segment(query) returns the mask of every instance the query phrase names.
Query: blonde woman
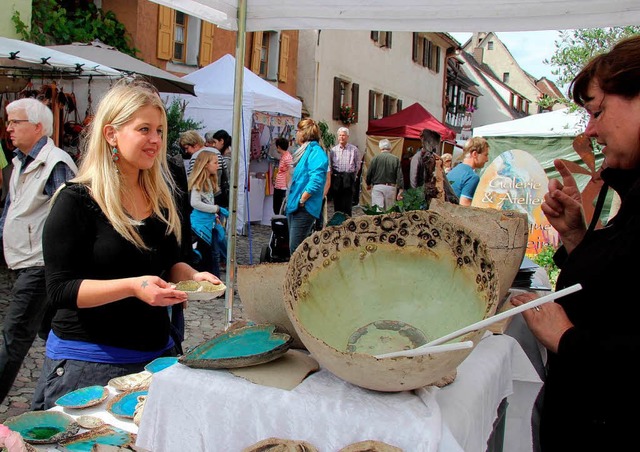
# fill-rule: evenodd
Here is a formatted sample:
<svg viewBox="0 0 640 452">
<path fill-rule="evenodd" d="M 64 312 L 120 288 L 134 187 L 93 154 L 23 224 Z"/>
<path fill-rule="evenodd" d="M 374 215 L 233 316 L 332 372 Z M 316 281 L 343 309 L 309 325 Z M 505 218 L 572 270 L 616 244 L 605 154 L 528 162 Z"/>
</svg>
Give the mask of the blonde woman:
<svg viewBox="0 0 640 452">
<path fill-rule="evenodd" d="M 135 85 L 117 84 L 101 100 L 87 137 L 78 176 L 57 192 L 44 228 L 43 243 L 47 289 L 51 304 L 56 309 L 46 347 L 42 372 L 32 402 L 32 409 L 47 409 L 53 407 L 56 399 L 72 390 L 92 385 L 106 385 L 111 378 L 142 371 L 145 365 L 157 357 L 175 355 L 175 344 L 170 334 L 170 320 L 167 307 L 186 302 L 187 294 L 174 288 L 171 282 L 193 279 L 220 283 L 219 279 L 210 273 L 197 271 L 180 260 L 181 223 L 172 193 L 174 186 L 166 161 L 166 141 L 167 119 L 162 101 L 155 92 Z"/>
<path fill-rule="evenodd" d="M 215 195 L 219 190 L 218 181 L 219 158 L 217 154 L 206 151 L 199 154 L 196 158 L 192 172 L 189 178 L 190 202 L 193 209 L 191 213 L 191 226 L 197 237 L 197 248 L 202 257 L 201 268 L 207 269 L 216 276 L 220 277 L 220 232 L 224 232 L 224 229 L 215 227 L 219 222 L 218 213 L 228 216 L 228 211 L 216 204 Z"/>
<path fill-rule="evenodd" d="M 312 118 L 302 119 L 298 124 L 296 132 L 296 142 L 300 145 L 292 156 L 293 170 L 286 205 L 286 213 L 288 222 L 290 254 L 292 254 L 301 242 L 313 233 L 316 222 L 321 216 L 322 205 L 329 162 L 327 154 L 319 144 L 320 132 L 318 125 Z"/>
</svg>

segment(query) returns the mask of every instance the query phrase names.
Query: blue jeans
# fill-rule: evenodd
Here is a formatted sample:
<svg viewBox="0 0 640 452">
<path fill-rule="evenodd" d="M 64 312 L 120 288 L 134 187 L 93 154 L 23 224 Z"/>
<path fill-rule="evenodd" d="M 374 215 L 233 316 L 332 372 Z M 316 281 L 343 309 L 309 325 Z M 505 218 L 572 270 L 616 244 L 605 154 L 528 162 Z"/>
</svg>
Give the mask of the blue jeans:
<svg viewBox="0 0 640 452">
<path fill-rule="evenodd" d="M 287 215 L 289 234 L 289 246 L 290 254 L 292 254 L 300 244 L 302 242 L 314 232 L 314 229 L 317 219 L 312 215 L 303 207 L 299 207 L 295 212 Z"/>
<path fill-rule="evenodd" d="M 16 279 L 11 292 L 11 298 L 5 318 L 3 328 L 3 341 L 0 347 L 0 404 L 4 399 L 11 388 L 23 362 L 40 328 L 47 309 L 47 303 L 44 267 L 33 267 L 16 270 Z"/>
</svg>

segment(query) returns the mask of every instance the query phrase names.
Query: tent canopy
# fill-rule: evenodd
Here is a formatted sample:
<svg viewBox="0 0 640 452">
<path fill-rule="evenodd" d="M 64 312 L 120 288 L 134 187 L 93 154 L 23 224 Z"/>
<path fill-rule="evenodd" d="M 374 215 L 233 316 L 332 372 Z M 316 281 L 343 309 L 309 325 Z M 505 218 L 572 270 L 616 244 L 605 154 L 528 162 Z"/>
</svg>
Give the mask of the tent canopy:
<svg viewBox="0 0 640 452">
<path fill-rule="evenodd" d="M 233 56 L 227 54 L 205 67 L 183 77 L 187 81 L 195 84 L 196 99 L 189 98 L 189 107 L 197 109 L 202 108 L 209 110 L 215 109 L 226 111 L 227 116 L 225 123 L 230 129 L 233 103 L 235 60 Z M 302 105 L 301 101 L 287 94 L 261 78 L 245 67 L 244 72 L 243 95 L 243 107 L 253 111 L 275 112 L 300 118 Z"/>
<path fill-rule="evenodd" d="M 246 216 L 245 189 L 249 160 L 248 156 L 251 140 L 252 117 L 254 112 L 261 112 L 284 115 L 300 118 L 302 105 L 301 101 L 287 94 L 261 78 L 248 69 L 244 68 L 243 98 L 240 137 L 233 136 L 232 123 L 234 112 L 235 58 L 227 54 L 209 65 L 183 77 L 194 84 L 196 96 L 178 95 L 180 99 L 186 101 L 185 116 L 202 123 L 203 128 L 200 132 L 223 129 L 232 134 L 234 147 L 239 142 L 238 163 L 238 174 L 237 201 L 238 220 L 235 227 L 239 231 L 244 230 Z"/>
<path fill-rule="evenodd" d="M 228 30 L 238 30 L 239 5 L 248 3 L 246 10 L 246 31 L 304 29 L 380 30 L 397 31 L 413 31 L 422 30 L 446 32 L 470 32 L 483 30 L 506 31 L 548 30 L 633 25 L 640 23 L 640 3 L 636 0 L 591 0 L 587 1 L 565 0 L 484 0 L 480 1 L 420 0 L 400 0 L 392 2 L 388 0 L 290 0 L 275 2 L 267 0 L 157 0 L 153 1 L 201 18 Z"/>
<path fill-rule="evenodd" d="M 423 107 L 419 103 L 415 103 L 399 112 L 381 119 L 369 121 L 367 135 L 374 135 L 420 139 L 421 133 L 424 129 L 429 129 L 439 133 L 443 140 L 455 140 L 456 133 L 440 122 Z"/>
<path fill-rule="evenodd" d="M 115 48 L 96 40 L 89 44 L 77 43 L 66 45 L 51 46 L 47 47 L 75 56 L 85 58 L 89 58 L 129 74 L 138 74 L 146 77 L 160 92 L 169 93 L 178 93 L 195 95 L 194 90 L 194 84 L 186 80 L 119 51 Z"/>
<path fill-rule="evenodd" d="M 581 113 L 576 111 L 572 112 L 566 109 L 546 113 L 542 113 L 519 119 L 481 126 L 473 129 L 473 136 L 481 136 L 487 139 L 489 146 L 489 157 L 491 162 L 503 152 L 515 149 L 523 150 L 529 153 L 541 164 L 549 178 L 559 178 L 553 163 L 554 159 L 563 159 L 572 161 L 585 166 L 573 148 L 573 139 L 585 130 L 585 122 Z M 588 177 L 575 175 L 579 185 L 583 185 L 588 181 Z M 602 155 L 596 154 L 596 167 L 599 167 Z"/>
<path fill-rule="evenodd" d="M 576 112 L 570 112 L 568 108 L 551 112 L 537 114 L 514 120 L 491 124 L 475 128 L 474 135 L 486 137 L 493 136 L 509 136 L 513 137 L 517 136 L 530 137 L 556 137 L 561 136 L 574 137 L 584 131 L 585 126 L 584 119 L 580 113 Z"/>
<path fill-rule="evenodd" d="M 67 54 L 51 48 L 0 36 L 0 74 L 11 77 L 26 78 L 36 77 L 59 78 L 74 78 L 92 76 L 123 77 L 121 72 L 106 65 L 100 64 L 90 59 Z"/>
</svg>

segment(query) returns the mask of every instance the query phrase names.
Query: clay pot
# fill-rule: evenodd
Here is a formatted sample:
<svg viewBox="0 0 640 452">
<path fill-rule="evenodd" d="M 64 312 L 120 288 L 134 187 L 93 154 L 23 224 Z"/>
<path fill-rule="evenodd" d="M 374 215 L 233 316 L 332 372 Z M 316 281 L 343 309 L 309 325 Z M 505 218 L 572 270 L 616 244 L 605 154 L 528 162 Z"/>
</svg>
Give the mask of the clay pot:
<svg viewBox="0 0 640 452">
<path fill-rule="evenodd" d="M 243 313 L 245 318 L 258 324 L 266 323 L 276 325 L 293 337 L 292 348 L 304 349 L 305 348 L 290 320 L 285 309 L 283 298 L 283 285 L 288 263 L 267 263 L 255 265 L 238 265 L 237 276 L 237 289 L 243 308 Z"/>
<path fill-rule="evenodd" d="M 355 217 L 336 227 L 329 227 L 308 237 L 292 255 L 284 281 L 285 309 L 302 342 L 320 364 L 344 380 L 365 388 L 382 391 L 397 391 L 410 390 L 434 383 L 455 372 L 458 365 L 468 356 L 472 349 L 460 350 L 409 358 L 403 357 L 378 359 L 374 355 L 416 347 L 458 329 L 493 315 L 497 306 L 499 284 L 493 259 L 483 241 L 470 229 L 460 225 L 449 216 L 430 211 L 413 211 L 408 213 Z M 485 331 L 477 331 L 460 337 L 451 342 L 470 340 L 476 345 Z"/>
</svg>

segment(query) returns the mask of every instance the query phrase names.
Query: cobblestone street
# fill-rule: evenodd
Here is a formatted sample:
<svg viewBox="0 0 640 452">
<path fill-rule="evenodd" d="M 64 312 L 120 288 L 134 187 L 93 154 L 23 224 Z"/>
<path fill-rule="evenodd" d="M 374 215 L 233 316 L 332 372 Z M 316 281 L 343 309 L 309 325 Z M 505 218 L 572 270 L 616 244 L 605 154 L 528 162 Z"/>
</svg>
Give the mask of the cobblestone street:
<svg viewBox="0 0 640 452">
<path fill-rule="evenodd" d="M 24 361 L 19 374 L 12 389 L 3 403 L 0 407 L 0 423 L 9 417 L 28 411 L 37 380 L 39 376 L 44 354 L 44 342 L 37 337 Z M 198 301 L 190 303 L 185 313 L 186 323 L 186 333 L 183 345 L 185 350 L 196 346 L 224 330 L 226 323 L 226 316 L 224 306 L 225 297 L 210 301 Z M 263 245 L 269 242 L 271 234 L 270 226 L 251 224 L 250 233 L 246 236 L 238 235 L 236 247 L 236 260 L 239 265 L 254 264 L 259 263 L 260 252 Z M 9 301 L 11 288 L 13 284 L 13 275 L 2 262 L 0 269 L 0 330 Z M 242 307 L 237 295 L 237 291 L 234 291 L 234 303 L 233 320 L 242 320 Z M 220 278 L 225 281 L 224 271 Z"/>
</svg>

